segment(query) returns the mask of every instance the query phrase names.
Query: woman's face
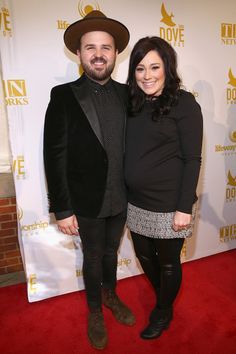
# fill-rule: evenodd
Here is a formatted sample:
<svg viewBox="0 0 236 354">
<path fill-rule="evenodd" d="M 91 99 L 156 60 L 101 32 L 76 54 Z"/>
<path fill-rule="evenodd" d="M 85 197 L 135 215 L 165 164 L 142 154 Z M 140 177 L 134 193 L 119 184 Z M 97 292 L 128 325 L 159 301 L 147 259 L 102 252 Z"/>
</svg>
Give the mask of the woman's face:
<svg viewBox="0 0 236 354">
<path fill-rule="evenodd" d="M 165 71 L 164 64 L 161 58 L 155 50 L 152 50 L 147 53 L 145 57 L 140 61 L 135 70 L 135 76 L 137 84 L 144 93 L 149 96 L 158 96 L 161 94 L 164 87 L 165 79 Z"/>
</svg>

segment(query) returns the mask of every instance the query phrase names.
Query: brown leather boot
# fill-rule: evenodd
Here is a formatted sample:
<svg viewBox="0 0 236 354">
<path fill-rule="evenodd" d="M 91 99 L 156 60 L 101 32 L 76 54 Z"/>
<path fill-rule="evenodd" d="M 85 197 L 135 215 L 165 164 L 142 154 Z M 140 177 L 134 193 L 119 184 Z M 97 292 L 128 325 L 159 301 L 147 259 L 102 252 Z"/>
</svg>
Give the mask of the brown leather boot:
<svg viewBox="0 0 236 354">
<path fill-rule="evenodd" d="M 135 318 L 133 314 L 129 308 L 121 301 L 113 289 L 102 289 L 102 302 L 105 306 L 111 310 L 113 314 L 117 321 L 123 324 L 130 326 L 134 325 L 135 321 Z"/>
<path fill-rule="evenodd" d="M 101 310 L 96 310 L 98 311 L 93 311 L 89 313 L 88 320 L 88 337 L 91 344 L 94 348 L 99 349 L 103 349 L 106 347 L 107 343 L 107 332 L 104 321 L 104 318 Z"/>
</svg>

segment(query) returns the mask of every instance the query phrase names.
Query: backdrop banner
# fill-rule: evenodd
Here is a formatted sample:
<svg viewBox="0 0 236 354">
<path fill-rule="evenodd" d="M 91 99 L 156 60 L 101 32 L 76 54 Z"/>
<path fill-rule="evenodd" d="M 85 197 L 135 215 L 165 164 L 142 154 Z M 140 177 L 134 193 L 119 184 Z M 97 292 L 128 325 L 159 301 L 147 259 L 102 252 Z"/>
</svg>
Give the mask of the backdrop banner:
<svg viewBox="0 0 236 354">
<path fill-rule="evenodd" d="M 121 82 L 126 82 L 130 51 L 137 40 L 148 35 L 160 36 L 172 44 L 178 54 L 179 72 L 186 90 L 191 91 L 201 106 L 204 118 L 204 134 L 203 161 L 198 190 L 199 199 L 197 220 L 193 237 L 185 242 L 182 252 L 182 262 L 189 261 L 228 250 L 236 247 L 236 70 L 236 0 L 227 0 L 218 4 L 211 0 L 202 0 L 191 2 L 187 0 L 146 1 L 140 0 L 122 0 L 115 2 L 107 0 L 92 1 L 72 0 L 68 1 L 44 0 L 0 0 L 0 42 L 3 89 L 4 96 L 0 104 L 6 106 L 7 111 L 14 177 L 18 209 L 19 241 L 27 278 L 28 290 L 28 298 L 31 302 L 83 289 L 81 244 L 79 237 L 68 237 L 58 232 L 53 215 L 48 214 L 47 188 L 43 163 L 43 130 L 45 113 L 49 100 L 51 88 L 56 85 L 75 80 L 81 73 L 77 57 L 64 48 L 63 35 L 68 25 L 83 17 L 93 9 L 99 9 L 109 17 L 117 19 L 129 28 L 131 36 L 130 43 L 124 52 L 119 55 L 113 78 Z M 136 260 L 129 234 L 126 230 L 119 251 L 118 279 L 140 274 L 141 270 Z M 214 16 L 210 16 L 214 7 Z"/>
</svg>

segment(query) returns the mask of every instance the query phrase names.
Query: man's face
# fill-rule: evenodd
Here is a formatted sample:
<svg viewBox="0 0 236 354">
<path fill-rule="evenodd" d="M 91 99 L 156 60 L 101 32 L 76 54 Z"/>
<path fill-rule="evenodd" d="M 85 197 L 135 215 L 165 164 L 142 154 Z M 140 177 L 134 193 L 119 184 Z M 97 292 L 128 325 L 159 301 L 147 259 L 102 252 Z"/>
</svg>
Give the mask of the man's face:
<svg viewBox="0 0 236 354">
<path fill-rule="evenodd" d="M 114 40 L 112 36 L 106 32 L 100 31 L 94 31 L 86 33 L 81 37 L 80 48 L 77 52 L 80 61 L 83 69 L 87 76 L 99 83 L 102 84 L 106 83 L 109 79 L 114 68 L 116 59 L 118 52 L 115 48 Z"/>
</svg>

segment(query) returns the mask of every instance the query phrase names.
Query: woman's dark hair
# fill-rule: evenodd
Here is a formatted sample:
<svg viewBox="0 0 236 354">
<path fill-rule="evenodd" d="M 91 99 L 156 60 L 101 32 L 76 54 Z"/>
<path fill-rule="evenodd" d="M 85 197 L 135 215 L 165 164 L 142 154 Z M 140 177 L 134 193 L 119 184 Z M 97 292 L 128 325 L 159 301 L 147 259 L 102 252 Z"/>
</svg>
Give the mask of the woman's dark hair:
<svg viewBox="0 0 236 354">
<path fill-rule="evenodd" d="M 152 37 L 145 37 L 139 40 L 135 45 L 131 53 L 129 65 L 129 69 L 127 82 L 129 86 L 129 92 L 131 105 L 130 109 L 132 114 L 135 114 L 140 111 L 146 99 L 146 95 L 139 87 L 136 82 L 135 75 L 136 67 L 149 51 L 155 50 L 161 58 L 164 64 L 165 78 L 164 88 L 158 100 L 153 100 L 154 108 L 154 112 L 153 119 L 154 119 L 169 112 L 171 107 L 177 102 L 178 96 L 178 91 L 180 88 L 181 81 L 177 71 L 177 56 L 175 51 L 171 45 L 160 37 L 154 36 Z"/>
</svg>

